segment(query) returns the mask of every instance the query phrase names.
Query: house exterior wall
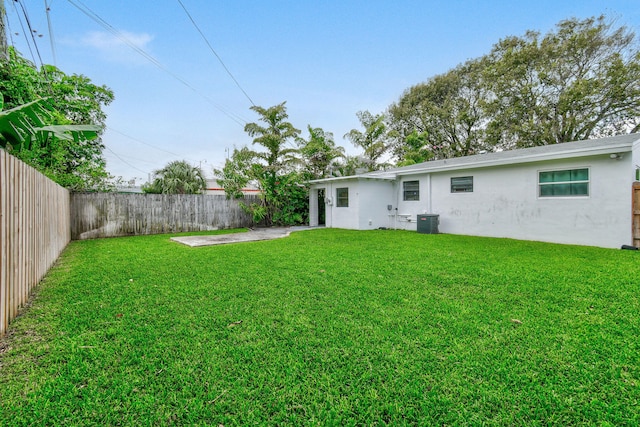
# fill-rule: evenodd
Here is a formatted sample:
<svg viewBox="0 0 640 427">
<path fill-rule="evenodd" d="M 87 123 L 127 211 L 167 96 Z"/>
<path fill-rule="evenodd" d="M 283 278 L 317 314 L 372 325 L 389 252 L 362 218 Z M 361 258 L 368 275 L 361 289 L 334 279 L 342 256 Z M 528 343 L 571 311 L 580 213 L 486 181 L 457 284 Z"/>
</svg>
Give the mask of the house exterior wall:
<svg viewBox="0 0 640 427">
<path fill-rule="evenodd" d="M 627 153 L 619 160 L 614 160 L 607 156 L 580 158 L 568 160 L 542 162 L 520 165 L 456 171 L 451 173 L 432 174 L 432 200 L 433 212 L 440 215 L 440 232 L 446 233 L 510 238 L 607 247 L 619 247 L 623 244 L 630 244 L 630 227 L 631 221 L 629 172 L 631 168 L 631 156 Z M 589 196 L 543 198 L 538 196 L 538 172 L 548 170 L 572 169 L 589 168 Z M 474 176 L 474 188 L 472 193 L 450 193 L 451 177 Z"/>
<path fill-rule="evenodd" d="M 355 179 L 336 182 L 338 183 L 329 182 L 312 186 L 311 194 L 320 189 L 325 189 L 325 199 L 329 202 L 325 204 L 326 209 L 325 214 L 326 227 L 352 229 L 359 229 L 359 201 L 357 195 L 359 191 L 359 182 Z M 349 203 L 348 207 L 337 207 L 337 188 L 349 188 Z M 311 215 L 315 215 L 312 211 Z"/>
<path fill-rule="evenodd" d="M 310 192 L 310 218 L 314 217 L 317 210 L 317 204 L 313 200 L 319 189 L 325 189 L 326 198 L 331 202 L 325 204 L 325 223 L 327 227 L 364 230 L 369 229 L 376 229 L 382 227 L 389 227 L 390 222 L 387 204 L 394 204 L 394 186 L 393 182 L 373 180 L 365 180 L 354 179 L 336 182 L 329 182 L 313 185 Z M 349 188 L 349 207 L 337 207 L 337 188 Z M 317 225 L 317 221 L 313 221 L 310 225 Z"/>
<path fill-rule="evenodd" d="M 359 212 L 359 229 L 364 230 L 377 229 L 383 227 L 388 228 L 392 228 L 392 217 L 389 216 L 393 211 L 393 207 L 395 207 L 394 197 L 395 191 L 395 182 L 391 181 L 365 180 L 359 181 L 359 197 L 360 201 Z M 393 206 L 391 212 L 387 208 L 388 204 Z"/>
<path fill-rule="evenodd" d="M 640 173 L 635 171 L 640 168 L 640 141 L 639 141 L 632 145 L 632 158 L 634 174 L 633 178 L 637 181 L 640 181 L 640 177 L 636 174 Z"/>
<path fill-rule="evenodd" d="M 636 174 L 636 169 L 640 168 L 640 140 L 637 134 L 616 137 L 503 152 L 457 159 L 429 162 L 419 165 L 357 176 L 318 181 L 312 185 L 317 188 L 324 187 L 335 199 L 335 188 L 350 187 L 350 208 L 327 207 L 327 227 L 363 229 L 384 227 L 416 231 L 418 214 L 437 214 L 439 218 L 439 231 L 445 233 L 509 238 L 616 248 L 633 244 L 632 182 L 640 179 Z M 585 169 L 589 171 L 588 196 L 540 197 L 539 192 L 539 173 L 547 171 Z M 451 179 L 456 177 L 473 177 L 473 192 L 452 192 Z M 419 200 L 404 200 L 404 184 L 408 181 L 419 181 Z"/>
<path fill-rule="evenodd" d="M 393 228 L 408 230 L 417 230 L 417 215 L 420 214 L 432 213 L 431 200 L 431 174 L 418 175 L 404 176 L 399 179 L 397 185 L 397 193 L 394 202 L 394 207 L 398 207 L 394 220 L 394 224 Z M 419 181 L 419 200 L 409 201 L 404 201 L 404 182 L 409 182 L 412 181 Z"/>
</svg>

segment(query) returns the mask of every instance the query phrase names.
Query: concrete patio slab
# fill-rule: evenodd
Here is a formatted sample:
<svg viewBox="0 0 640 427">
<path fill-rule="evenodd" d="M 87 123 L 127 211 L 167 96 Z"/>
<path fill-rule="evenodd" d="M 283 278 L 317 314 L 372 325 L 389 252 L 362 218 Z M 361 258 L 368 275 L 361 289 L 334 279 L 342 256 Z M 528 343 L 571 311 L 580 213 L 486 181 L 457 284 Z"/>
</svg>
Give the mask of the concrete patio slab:
<svg viewBox="0 0 640 427">
<path fill-rule="evenodd" d="M 172 237 L 170 240 L 192 247 L 196 247 L 253 241 L 268 240 L 286 237 L 292 232 L 301 230 L 310 229 L 310 227 L 272 227 L 270 228 L 265 228 L 251 229 L 246 232 L 215 235 L 191 236 Z"/>
</svg>

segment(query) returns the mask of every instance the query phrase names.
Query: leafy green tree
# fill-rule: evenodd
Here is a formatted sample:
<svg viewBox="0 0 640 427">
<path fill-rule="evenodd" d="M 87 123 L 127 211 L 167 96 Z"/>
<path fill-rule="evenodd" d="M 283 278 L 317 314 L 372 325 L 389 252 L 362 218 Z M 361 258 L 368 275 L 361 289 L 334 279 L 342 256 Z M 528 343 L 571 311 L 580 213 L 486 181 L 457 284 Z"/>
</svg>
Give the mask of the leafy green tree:
<svg viewBox="0 0 640 427">
<path fill-rule="evenodd" d="M 273 206 L 273 211 L 271 220 L 272 224 L 283 225 L 295 225 L 308 223 L 309 203 L 308 205 L 309 189 L 307 177 L 302 172 L 292 171 L 279 176 L 271 191 L 263 193 L 265 196 L 266 206 Z"/>
<path fill-rule="evenodd" d="M 75 165 L 72 172 L 62 168 L 61 163 L 65 162 L 65 148 L 70 145 L 81 146 L 85 145 L 97 137 L 100 127 L 95 125 L 50 125 L 56 112 L 52 107 L 48 99 L 40 99 L 2 112 L 2 105 L 0 101 L 0 147 L 5 149 L 32 165 L 37 165 L 39 170 L 52 179 L 69 189 L 105 188 L 104 176 L 96 174 L 89 160 Z"/>
<path fill-rule="evenodd" d="M 413 86 L 405 92 L 399 101 L 388 108 L 389 124 L 395 139 L 393 153 L 401 165 L 416 163 L 432 159 L 439 159 L 463 156 L 474 154 L 487 148 L 483 140 L 485 119 L 482 103 L 486 98 L 486 90 L 483 89 L 480 78 L 481 66 L 479 62 L 469 62 L 444 74 L 435 76 L 426 82 Z"/>
<path fill-rule="evenodd" d="M 286 145 L 293 143 L 301 132 L 288 122 L 285 102 L 268 108 L 256 106 L 250 108 L 260 115 L 261 123 L 248 123 L 244 130 L 253 138 L 253 144 L 264 147 L 265 151 L 251 150 L 246 147 L 234 150 L 232 157 L 226 161 L 222 170 L 213 170 L 219 182 L 224 187 L 227 197 L 239 198 L 243 196 L 240 189 L 250 182 L 256 184 L 260 192 L 260 202 L 248 204 L 241 202 L 240 206 L 252 215 L 255 222 L 267 225 L 291 225 L 305 222 L 308 214 L 308 203 L 307 188 L 304 177 L 297 170 L 300 164 L 297 149 Z"/>
<path fill-rule="evenodd" d="M 267 175 L 274 177 L 279 173 L 285 170 L 291 170 L 297 159 L 297 152 L 296 148 L 287 148 L 287 143 L 293 142 L 300 134 L 300 130 L 297 129 L 289 122 L 285 120 L 289 117 L 286 111 L 286 102 L 267 108 L 256 106 L 249 107 L 254 111 L 260 115 L 260 120 L 266 125 L 261 125 L 257 123 L 249 123 L 245 125 L 245 130 L 251 138 L 253 136 L 253 145 L 258 144 L 265 148 L 267 152 L 256 152 L 256 155 L 264 161 Z"/>
<path fill-rule="evenodd" d="M 554 30 L 542 36 L 537 32 L 529 31 L 522 37 L 509 37 L 496 44 L 487 58 L 484 81 L 493 94 L 487 105 L 491 120 L 488 127 L 489 143 L 506 148 L 545 145 L 640 130 L 640 55 L 634 33 L 624 26 L 615 28 L 612 21 L 601 16 L 584 20 L 572 19 L 561 21 Z"/>
<path fill-rule="evenodd" d="M 612 21 L 602 16 L 583 20 L 573 19 L 561 21 L 554 30 L 543 36 L 531 30 L 522 37 L 509 37 L 499 41 L 487 55 L 470 61 L 407 90 L 398 101 L 389 107 L 388 124 L 394 139 L 393 153 L 399 164 L 406 164 L 428 158 L 448 158 L 495 150 L 551 144 L 640 131 L 640 54 L 635 34 L 626 27 L 615 27 Z"/>
<path fill-rule="evenodd" d="M 154 171 L 155 177 L 152 182 L 143 186 L 144 193 L 180 194 L 201 194 L 206 187 L 206 182 L 202 170 L 198 167 L 190 165 L 188 162 L 184 161 L 174 161 L 167 164 L 164 168 Z"/>
<path fill-rule="evenodd" d="M 419 133 L 415 130 L 405 138 L 404 143 L 398 145 L 396 151 L 396 156 L 400 159 L 397 164 L 399 166 L 407 166 L 424 162 L 430 160 L 434 157 L 433 151 L 429 148 L 428 141 L 428 132 Z"/>
<path fill-rule="evenodd" d="M 8 149 L 11 153 L 42 172 L 60 184 L 72 190 L 104 190 L 109 188 L 105 160 L 103 154 L 104 147 L 100 138 L 106 117 L 101 108 L 113 101 L 113 94 L 107 87 L 93 85 L 86 77 L 74 75 L 69 77 L 53 66 L 45 65 L 39 69 L 19 55 L 14 49 L 10 47 L 8 60 L 0 62 L 0 88 L 5 106 L 11 111 L 22 108 L 27 105 L 40 107 L 38 119 L 29 115 L 23 116 L 31 128 L 42 128 L 45 124 L 51 126 L 89 126 L 93 131 L 92 135 L 75 130 L 70 132 L 66 130 L 67 137 L 63 137 L 54 131 L 40 134 L 44 137 L 32 138 L 20 144 L 8 142 Z"/>
<path fill-rule="evenodd" d="M 239 199 L 244 197 L 242 190 L 251 182 L 258 185 L 257 181 L 262 170 L 262 166 L 256 163 L 258 154 L 246 147 L 239 149 L 234 148 L 231 158 L 227 159 L 222 169 L 214 169 L 214 173 L 219 184 L 224 188 L 227 198 Z"/>
<path fill-rule="evenodd" d="M 332 132 L 326 132 L 321 128 L 314 128 L 308 125 L 309 139 L 297 138 L 299 151 L 303 159 L 304 168 L 311 179 L 318 179 L 327 177 L 331 175 L 332 170 L 336 168 L 338 164 L 337 161 L 345 156 L 344 147 L 336 146 Z"/>
<path fill-rule="evenodd" d="M 368 169 L 372 171 L 376 170 L 386 165 L 380 164 L 381 159 L 389 148 L 389 137 L 384 114 L 373 115 L 368 111 L 360 111 L 356 113 L 364 131 L 353 129 L 343 136 L 347 139 L 355 146 L 363 149 Z"/>
<path fill-rule="evenodd" d="M 354 175 L 368 171 L 370 163 L 368 159 L 367 159 L 362 156 L 354 155 L 347 155 L 341 159 L 336 162 L 333 168 L 332 172 L 332 176 L 341 177 Z"/>
</svg>

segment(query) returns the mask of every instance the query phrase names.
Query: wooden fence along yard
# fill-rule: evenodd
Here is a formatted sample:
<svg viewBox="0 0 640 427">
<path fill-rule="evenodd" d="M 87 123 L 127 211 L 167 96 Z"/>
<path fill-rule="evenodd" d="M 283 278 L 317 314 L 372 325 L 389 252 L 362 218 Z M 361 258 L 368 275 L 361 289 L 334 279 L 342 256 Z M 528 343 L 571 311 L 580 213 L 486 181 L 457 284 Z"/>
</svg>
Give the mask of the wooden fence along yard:
<svg viewBox="0 0 640 427">
<path fill-rule="evenodd" d="M 70 240 L 70 197 L 68 191 L 1 149 L 0 150 L 0 336 L 6 332 L 8 324 L 17 314 L 20 307 L 26 302 L 33 287 L 38 284 L 66 246 Z"/>
<path fill-rule="evenodd" d="M 106 193 L 71 193 L 0 148 L 0 336 L 6 332 L 9 322 L 15 318 L 19 309 L 27 300 L 32 290 L 44 276 L 71 239 L 77 239 L 208 230 L 251 226 L 252 218 L 241 209 L 237 200 L 227 200 L 225 196 L 128 194 Z M 244 203 L 258 202 L 258 196 L 245 196 Z"/>
<path fill-rule="evenodd" d="M 71 237 L 75 240 L 109 237 L 212 230 L 218 229 L 246 227 L 252 225 L 252 218 L 240 208 L 238 200 L 227 200 L 225 195 L 174 195 L 152 194 L 82 193 L 71 193 Z M 257 202 L 259 196 L 247 196 L 242 200 L 246 203 Z"/>
</svg>

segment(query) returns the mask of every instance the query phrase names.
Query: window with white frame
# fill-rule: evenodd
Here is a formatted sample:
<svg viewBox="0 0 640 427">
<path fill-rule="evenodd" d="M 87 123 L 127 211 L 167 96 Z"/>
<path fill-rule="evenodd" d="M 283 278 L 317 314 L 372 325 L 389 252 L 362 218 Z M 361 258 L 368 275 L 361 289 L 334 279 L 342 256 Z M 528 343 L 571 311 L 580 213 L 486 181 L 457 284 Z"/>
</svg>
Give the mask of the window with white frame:
<svg viewBox="0 0 640 427">
<path fill-rule="evenodd" d="M 403 181 L 403 201 L 419 201 L 419 181 Z"/>
<path fill-rule="evenodd" d="M 579 169 L 558 170 L 550 171 L 539 171 L 538 192 L 539 197 L 566 197 L 589 196 L 589 168 L 581 168 Z"/>
<path fill-rule="evenodd" d="M 336 207 L 348 207 L 349 205 L 349 191 L 348 187 L 344 187 L 346 188 L 337 188 L 336 191 Z"/>
<path fill-rule="evenodd" d="M 468 176 L 464 177 L 451 177 L 451 193 L 469 192 L 473 192 L 473 176 Z"/>
</svg>

